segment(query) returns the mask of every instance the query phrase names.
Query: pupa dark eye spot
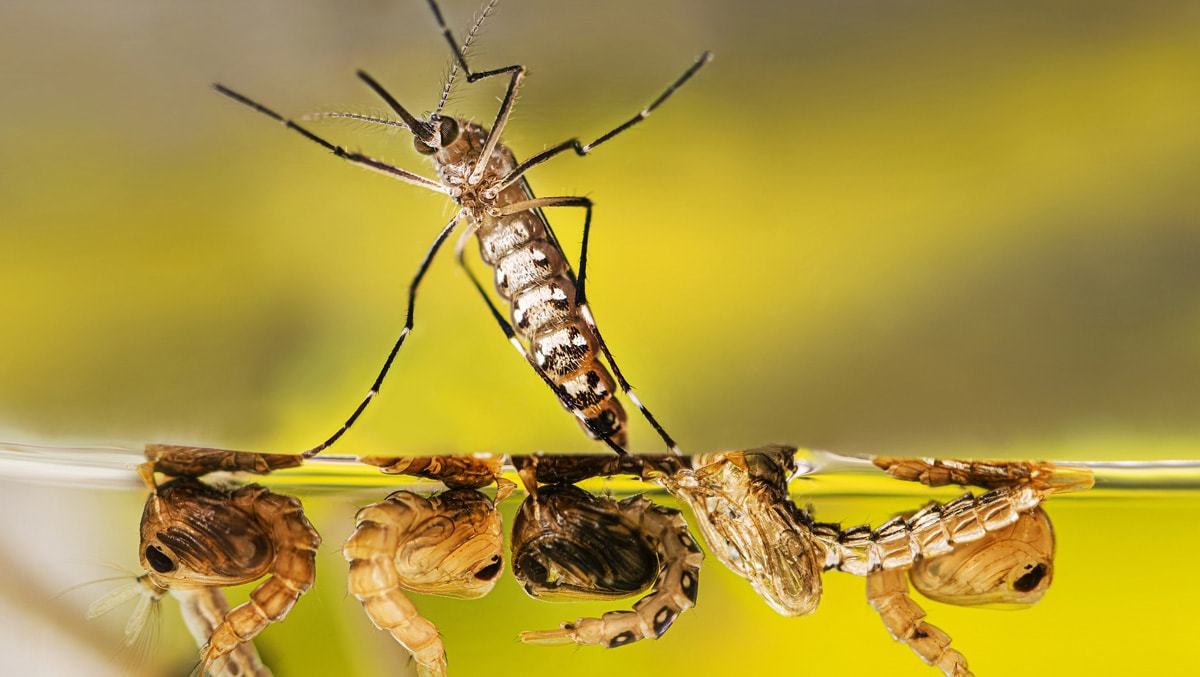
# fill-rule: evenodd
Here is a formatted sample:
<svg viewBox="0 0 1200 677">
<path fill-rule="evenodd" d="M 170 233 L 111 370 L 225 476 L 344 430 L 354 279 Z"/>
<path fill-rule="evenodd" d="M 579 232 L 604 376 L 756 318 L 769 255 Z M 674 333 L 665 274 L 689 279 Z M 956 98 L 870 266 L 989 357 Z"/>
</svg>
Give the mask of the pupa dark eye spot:
<svg viewBox="0 0 1200 677">
<path fill-rule="evenodd" d="M 159 573 L 170 573 L 176 569 L 176 565 L 172 559 L 156 546 L 147 546 L 145 553 L 145 557 L 147 561 L 154 570 Z"/>
<path fill-rule="evenodd" d="M 1018 578 L 1013 584 L 1014 591 L 1023 592 L 1029 592 L 1033 590 L 1038 586 L 1045 576 L 1047 572 L 1047 568 L 1045 564 L 1040 563 L 1035 566 L 1027 573 Z"/>
<path fill-rule="evenodd" d="M 474 576 L 477 580 L 485 581 L 493 579 L 499 574 L 502 566 L 502 562 L 498 560 L 480 570 L 475 573 Z"/>
</svg>

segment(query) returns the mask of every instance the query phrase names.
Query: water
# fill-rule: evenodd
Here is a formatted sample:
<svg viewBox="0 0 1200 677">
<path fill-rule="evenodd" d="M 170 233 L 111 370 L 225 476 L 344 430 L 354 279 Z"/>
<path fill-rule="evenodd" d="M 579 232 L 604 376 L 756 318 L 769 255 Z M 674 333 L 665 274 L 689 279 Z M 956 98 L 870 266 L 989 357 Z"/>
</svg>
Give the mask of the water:
<svg viewBox="0 0 1200 677">
<path fill-rule="evenodd" d="M 1200 513 L 1200 470 L 1196 463 L 1120 464 L 1093 464 L 1098 483 L 1092 491 L 1051 497 L 1045 505 L 1057 535 L 1056 577 L 1042 602 L 1018 612 L 954 607 L 914 596 L 928 613 L 927 621 L 947 631 L 976 674 L 1115 674 L 1172 670 L 1190 638 L 1189 610 L 1200 601 L 1200 584 L 1186 574 L 1195 555 L 1194 532 Z M 826 572 L 821 606 L 810 617 L 785 619 L 768 608 L 744 582 L 710 556 L 702 569 L 699 601 L 661 639 L 619 648 L 526 646 L 515 640 L 520 631 L 550 629 L 562 622 L 631 606 L 632 600 L 550 604 L 527 597 L 507 570 L 491 594 L 475 601 L 412 595 L 421 612 L 441 629 L 452 674 L 650 674 L 691 669 L 700 674 L 723 674 L 746 669 L 856 674 L 937 675 L 903 645 L 893 642 L 864 597 L 864 580 L 839 572 Z M 111 581 L 68 591 L 78 584 L 114 575 L 106 563 L 137 569 L 138 525 L 146 491 L 131 469 L 142 459 L 137 451 L 110 448 L 51 449 L 7 444 L 0 456 L 0 485 L 5 516 L 3 533 L 0 671 L 7 674 L 128 673 L 127 659 L 115 655 L 131 605 L 90 623 L 83 618 L 88 603 L 121 583 Z M 358 508 L 413 483 L 340 458 L 331 458 L 261 479 L 275 491 L 296 494 L 324 540 L 317 559 L 317 584 L 282 622 L 268 627 L 255 643 L 276 675 L 335 674 L 403 674 L 412 668 L 403 650 L 368 622 L 358 602 L 346 592 L 346 564 L 340 552 Z M 893 481 L 853 461 L 818 453 L 804 456 L 814 471 L 791 486 L 797 502 L 811 505 L 818 519 L 878 524 L 894 513 L 958 495 L 958 488 L 935 489 Z M 176 603 L 166 600 L 156 651 L 144 663 L 149 674 L 183 674 L 194 661 L 196 648 L 179 621 Z M 620 495 L 643 487 L 631 481 L 595 480 L 584 486 Z M 506 529 L 520 500 L 516 496 L 500 505 Z M 242 601 L 253 584 L 229 592 L 233 604 Z M 654 500 L 677 507 L 668 496 L 657 491 Z"/>
</svg>

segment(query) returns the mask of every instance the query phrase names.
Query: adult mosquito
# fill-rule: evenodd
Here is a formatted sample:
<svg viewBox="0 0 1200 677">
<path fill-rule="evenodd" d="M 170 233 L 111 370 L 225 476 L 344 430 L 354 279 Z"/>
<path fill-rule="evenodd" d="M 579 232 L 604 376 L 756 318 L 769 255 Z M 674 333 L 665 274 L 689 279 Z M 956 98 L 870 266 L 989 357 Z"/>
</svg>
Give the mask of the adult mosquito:
<svg viewBox="0 0 1200 677">
<path fill-rule="evenodd" d="M 459 208 L 428 249 L 409 286 L 407 320 L 369 391 L 342 426 L 325 441 L 301 454 L 310 458 L 333 444 L 352 426 L 378 392 L 398 352 L 414 325 L 414 308 L 418 288 L 436 254 L 456 228 L 461 231 L 455 247 L 455 257 L 487 304 L 508 340 L 555 393 L 563 407 L 574 414 L 587 434 L 623 455 L 627 446 L 626 413 L 614 394 L 618 386 L 654 428 L 672 452 L 679 453 L 679 447 L 632 390 L 597 327 L 585 293 L 587 255 L 593 203 L 582 196 L 535 197 L 524 175 L 531 169 L 568 150 L 582 156 L 646 118 L 712 58 L 707 51 L 639 113 L 585 145 L 573 137 L 520 162 L 500 140 L 525 77 L 526 67 L 516 64 L 489 70 L 472 70 L 465 58 L 472 41 L 497 1 L 489 2 L 460 46 L 447 25 L 435 0 L 428 1 L 437 23 L 454 55 L 455 64 L 436 109 L 425 118 L 414 116 L 371 76 L 360 70 L 356 75 L 384 100 L 399 120 L 346 113 L 323 113 L 314 117 L 340 117 L 406 129 L 411 132 L 415 149 L 433 161 L 438 178 L 434 180 L 339 146 L 259 103 L 220 84 L 213 85 L 218 92 L 273 119 L 348 162 L 413 185 L 449 196 Z M 490 128 L 442 114 L 449 91 L 459 70 L 470 84 L 494 77 L 508 77 L 508 87 Z M 572 269 L 542 210 L 551 207 L 569 207 L 585 209 L 578 274 Z M 509 308 L 507 319 L 464 259 L 466 243 L 475 236 L 483 262 L 494 269 L 496 293 Z"/>
</svg>

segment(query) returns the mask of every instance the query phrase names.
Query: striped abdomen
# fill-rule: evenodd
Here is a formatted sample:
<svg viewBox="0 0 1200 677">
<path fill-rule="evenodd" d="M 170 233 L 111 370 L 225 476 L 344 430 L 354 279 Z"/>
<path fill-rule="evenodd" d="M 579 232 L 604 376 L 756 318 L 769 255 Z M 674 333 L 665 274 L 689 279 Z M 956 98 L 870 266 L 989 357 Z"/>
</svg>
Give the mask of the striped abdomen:
<svg viewBox="0 0 1200 677">
<path fill-rule="evenodd" d="M 495 286 L 498 294 L 509 306 L 513 329 L 524 341 L 538 368 L 559 387 L 565 408 L 582 414 L 584 430 L 594 439 L 608 438 L 623 449 L 626 445 L 625 412 L 615 397 L 616 385 L 607 368 L 598 360 L 599 344 L 575 303 L 576 288 L 569 265 L 557 244 L 548 236 L 545 222 L 538 211 L 531 210 L 501 217 L 484 216 L 479 223 L 477 234 L 482 259 L 495 270 Z M 530 198 L 524 183 L 519 182 L 503 191 L 495 201 L 500 205 Z"/>
<path fill-rule="evenodd" d="M 920 557 L 931 557 L 951 552 L 958 545 L 973 542 L 1016 521 L 1020 515 L 1037 507 L 1043 496 L 1028 486 L 997 488 L 977 498 L 968 493 L 945 504 L 930 504 L 908 518 L 897 517 L 874 530 L 865 525 L 843 530 L 836 524 L 819 523 L 813 526 L 813 534 L 826 550 L 825 569 L 835 569 L 862 576 L 878 570 L 908 568 Z"/>
</svg>

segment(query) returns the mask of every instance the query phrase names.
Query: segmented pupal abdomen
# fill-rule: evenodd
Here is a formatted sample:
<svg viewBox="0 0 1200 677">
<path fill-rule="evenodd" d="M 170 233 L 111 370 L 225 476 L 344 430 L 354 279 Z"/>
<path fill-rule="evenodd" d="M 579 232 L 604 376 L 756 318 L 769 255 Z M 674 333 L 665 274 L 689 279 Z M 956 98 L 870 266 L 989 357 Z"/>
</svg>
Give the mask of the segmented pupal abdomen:
<svg viewBox="0 0 1200 677">
<path fill-rule="evenodd" d="M 907 517 L 896 517 L 875 529 L 862 525 L 842 530 L 837 524 L 815 524 L 813 534 L 826 548 L 826 568 L 835 568 L 862 577 L 875 570 L 909 568 L 918 557 L 929 558 L 953 552 L 961 545 L 975 542 L 1017 521 L 1021 514 L 1033 509 L 1041 502 L 1041 496 L 1027 485 L 994 489 L 977 498 L 969 493 L 944 504 L 933 503 Z"/>
</svg>

